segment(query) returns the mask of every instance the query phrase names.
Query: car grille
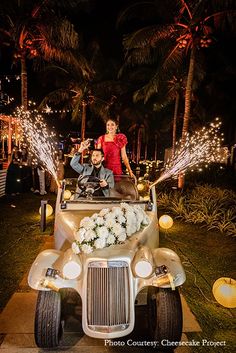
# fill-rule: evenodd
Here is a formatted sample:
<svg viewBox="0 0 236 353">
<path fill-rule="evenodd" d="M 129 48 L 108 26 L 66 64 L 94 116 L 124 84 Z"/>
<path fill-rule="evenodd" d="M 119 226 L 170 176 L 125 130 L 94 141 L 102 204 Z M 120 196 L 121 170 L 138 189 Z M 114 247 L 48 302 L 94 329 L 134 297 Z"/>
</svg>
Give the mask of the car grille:
<svg viewBox="0 0 236 353">
<path fill-rule="evenodd" d="M 130 311 L 130 297 L 129 274 L 129 270 L 128 263 L 124 261 L 94 261 L 89 263 L 88 269 L 87 286 L 87 318 L 89 326 L 104 327 L 116 327 L 123 330 L 127 328 L 130 319 L 129 315 Z"/>
</svg>

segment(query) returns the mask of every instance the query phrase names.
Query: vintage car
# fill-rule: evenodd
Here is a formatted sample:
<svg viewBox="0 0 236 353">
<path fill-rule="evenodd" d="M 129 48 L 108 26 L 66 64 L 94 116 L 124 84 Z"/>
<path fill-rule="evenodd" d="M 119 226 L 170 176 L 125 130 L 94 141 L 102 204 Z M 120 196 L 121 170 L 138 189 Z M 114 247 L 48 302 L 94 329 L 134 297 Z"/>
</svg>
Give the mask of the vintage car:
<svg viewBox="0 0 236 353">
<path fill-rule="evenodd" d="M 85 179 L 82 187 L 82 181 L 78 188 L 77 179 L 65 179 L 58 191 L 55 214 L 54 241 L 55 245 L 54 249 L 44 250 L 37 256 L 29 272 L 28 281 L 30 287 L 38 291 L 35 319 L 35 340 L 37 345 L 42 348 L 54 348 L 59 345 L 63 332 L 63 324 L 61 291 L 66 288 L 76 291 L 80 295 L 82 304 L 82 327 L 85 334 L 91 337 L 103 339 L 112 339 L 126 336 L 133 331 L 135 323 L 135 304 L 138 293 L 146 287 L 148 321 L 150 340 L 160 342 L 164 339 L 176 342 L 180 341 L 182 332 L 182 310 L 180 297 L 178 289 L 185 281 L 185 274 L 179 258 L 175 252 L 167 248 L 160 248 L 157 212 L 157 204 L 155 187 L 149 187 L 145 180 L 135 185 L 131 179 L 126 176 L 116 177 L 115 187 L 111 191 L 109 197 L 93 196 L 94 192 L 99 186 L 98 180 Z M 134 233 L 123 241 L 88 253 L 75 253 L 71 248 L 81 221 L 85 217 L 90 217 L 104 209 L 113 209 L 122 203 L 139 206 L 149 218 L 149 224 Z"/>
</svg>

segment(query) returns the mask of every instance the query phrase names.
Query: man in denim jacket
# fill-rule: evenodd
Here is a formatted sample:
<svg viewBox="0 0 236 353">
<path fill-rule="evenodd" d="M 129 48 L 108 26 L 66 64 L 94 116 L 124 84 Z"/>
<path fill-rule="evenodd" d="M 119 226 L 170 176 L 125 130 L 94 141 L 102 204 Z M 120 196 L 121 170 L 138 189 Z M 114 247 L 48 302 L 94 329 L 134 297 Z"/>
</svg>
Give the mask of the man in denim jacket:
<svg viewBox="0 0 236 353">
<path fill-rule="evenodd" d="M 96 177 L 100 179 L 100 189 L 93 195 L 97 196 L 102 195 L 106 197 L 110 195 L 110 189 L 114 187 L 114 178 L 113 173 L 111 170 L 104 168 L 102 164 L 104 157 L 103 151 L 100 149 L 96 149 L 92 150 L 91 155 L 91 164 L 80 164 L 80 160 L 82 152 L 89 147 L 90 142 L 87 140 L 82 142 L 78 151 L 73 157 L 70 163 L 71 167 L 80 174 L 81 178 L 86 175 Z M 86 177 L 83 181 L 86 182 Z"/>
</svg>

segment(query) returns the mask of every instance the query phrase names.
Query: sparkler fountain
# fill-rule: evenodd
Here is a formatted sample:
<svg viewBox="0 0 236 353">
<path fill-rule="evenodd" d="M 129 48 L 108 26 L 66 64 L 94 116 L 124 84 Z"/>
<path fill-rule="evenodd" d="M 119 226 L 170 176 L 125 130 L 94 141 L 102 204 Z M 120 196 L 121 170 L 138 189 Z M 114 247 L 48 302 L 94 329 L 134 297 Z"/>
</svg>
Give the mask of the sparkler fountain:
<svg viewBox="0 0 236 353">
<path fill-rule="evenodd" d="M 223 140 L 222 133 L 219 138 L 221 123 L 217 117 L 209 128 L 204 127 L 199 131 L 195 132 L 191 137 L 188 133 L 186 137 L 186 143 L 182 146 L 181 141 L 177 142 L 176 151 L 170 160 L 166 164 L 165 169 L 161 176 L 154 182 L 150 185 L 151 187 L 171 177 L 176 177 L 190 168 L 196 167 L 203 163 L 208 164 L 214 162 L 222 162 L 227 157 L 228 153 L 226 150 L 222 152 L 221 144 Z M 56 149 L 55 136 L 53 133 L 49 134 L 45 123 L 41 115 L 37 115 L 34 119 L 29 111 L 18 108 L 17 110 L 17 115 L 21 121 L 24 136 L 28 142 L 30 152 L 40 161 L 42 165 L 55 179 L 59 187 L 60 184 L 57 175 Z"/>
<path fill-rule="evenodd" d="M 181 143 L 181 140 L 177 143 L 176 152 L 170 160 L 168 160 L 163 173 L 156 181 L 151 184 L 151 187 L 167 179 L 173 177 L 177 177 L 181 173 L 183 173 L 190 168 L 196 167 L 203 163 L 207 164 L 209 163 L 216 162 L 220 163 L 227 157 L 228 151 L 224 150 L 222 154 L 222 149 L 221 144 L 223 140 L 222 133 L 220 138 L 219 134 L 221 123 L 216 117 L 215 122 L 211 123 L 209 130 L 204 127 L 199 131 L 195 132 L 192 136 L 186 135 L 186 142 L 183 146 Z"/>
<path fill-rule="evenodd" d="M 57 175 L 58 164 L 56 160 L 56 150 L 55 133 L 48 133 L 47 127 L 41 115 L 32 115 L 30 111 L 25 111 L 21 108 L 17 108 L 17 117 L 20 118 L 21 124 L 23 131 L 23 135 L 27 143 L 30 154 L 34 157 L 34 161 L 38 160 L 44 169 L 48 171 L 54 178 L 58 186 L 60 185 Z"/>
</svg>

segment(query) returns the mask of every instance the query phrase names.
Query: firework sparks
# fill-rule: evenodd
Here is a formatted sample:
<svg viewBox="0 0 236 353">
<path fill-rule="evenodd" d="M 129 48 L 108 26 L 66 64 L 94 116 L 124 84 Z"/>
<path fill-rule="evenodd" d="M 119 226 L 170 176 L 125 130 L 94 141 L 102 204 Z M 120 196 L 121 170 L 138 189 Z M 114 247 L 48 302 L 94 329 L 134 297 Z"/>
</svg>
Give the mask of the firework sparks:
<svg viewBox="0 0 236 353">
<path fill-rule="evenodd" d="M 56 150 L 55 133 L 48 133 L 47 127 L 41 115 L 32 116 L 31 113 L 20 108 L 17 108 L 17 115 L 20 119 L 24 137 L 28 146 L 29 151 L 31 155 L 35 158 L 32 162 L 39 161 L 39 162 L 45 170 L 46 170 L 53 176 L 59 186 L 57 174 L 57 170 L 58 164 L 56 160 Z"/>
<path fill-rule="evenodd" d="M 183 146 L 181 143 L 181 140 L 177 143 L 176 152 L 172 158 L 166 163 L 165 169 L 163 173 L 151 186 L 153 186 L 169 178 L 173 177 L 177 177 L 181 173 L 185 173 L 186 169 L 197 167 L 204 163 L 206 167 L 210 163 L 214 162 L 219 163 L 224 161 L 227 156 L 228 152 L 227 150 L 222 150 L 221 144 L 223 140 L 222 133 L 219 138 L 219 134 L 221 123 L 217 117 L 215 122 L 211 124 L 209 130 L 204 127 L 199 131 L 195 132 L 192 136 L 186 135 L 186 142 Z"/>
</svg>

